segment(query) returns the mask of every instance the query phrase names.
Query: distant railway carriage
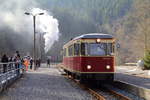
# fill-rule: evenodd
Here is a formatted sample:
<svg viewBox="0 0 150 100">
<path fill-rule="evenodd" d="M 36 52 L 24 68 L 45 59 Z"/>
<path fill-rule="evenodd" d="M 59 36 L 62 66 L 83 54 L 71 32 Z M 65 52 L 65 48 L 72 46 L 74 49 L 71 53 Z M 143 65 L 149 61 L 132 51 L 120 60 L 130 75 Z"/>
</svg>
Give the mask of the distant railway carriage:
<svg viewBox="0 0 150 100">
<path fill-rule="evenodd" d="M 115 40 L 111 35 L 98 33 L 92 33 L 90 34 L 85 34 L 77 37 L 73 39 L 64 45 L 63 50 L 63 69 L 69 74 L 80 79 L 81 80 L 105 80 L 112 81 L 114 78 L 114 52 Z"/>
</svg>

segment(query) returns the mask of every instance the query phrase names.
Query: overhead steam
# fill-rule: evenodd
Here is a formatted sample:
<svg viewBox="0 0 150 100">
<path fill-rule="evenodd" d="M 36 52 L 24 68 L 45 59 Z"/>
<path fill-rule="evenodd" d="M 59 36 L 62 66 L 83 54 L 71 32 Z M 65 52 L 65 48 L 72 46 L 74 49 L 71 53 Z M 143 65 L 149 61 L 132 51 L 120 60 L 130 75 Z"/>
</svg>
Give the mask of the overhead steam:
<svg viewBox="0 0 150 100">
<path fill-rule="evenodd" d="M 0 30 L 1 30 L 5 28 L 6 28 L 5 30 L 7 31 L 7 27 L 8 28 L 12 30 L 13 31 L 15 32 L 13 33 L 18 33 L 20 34 L 26 32 L 26 33 L 29 32 L 31 31 L 28 31 L 32 29 L 31 25 L 32 27 L 32 25 L 28 23 L 31 23 L 29 19 L 28 21 L 29 18 L 26 18 L 24 14 L 25 10 L 27 10 L 26 6 L 27 7 L 31 7 L 31 8 L 38 5 L 35 1 L 19 0 L 1 0 L 0 3 L 1 4 L 0 9 L 0 20 L 1 18 L 0 23 L 1 23 L 0 26 Z"/>
<path fill-rule="evenodd" d="M 38 8 L 34 8 L 33 7 L 32 12 L 34 15 L 40 13 L 44 13 L 44 15 L 41 15 L 37 16 L 36 22 L 37 26 L 37 31 L 38 29 L 40 33 L 43 34 L 44 34 L 45 44 L 45 52 L 48 52 L 49 48 L 50 49 L 54 42 L 58 40 L 59 36 L 59 32 L 58 25 L 59 27 L 58 20 L 52 16 L 45 10 L 43 10 Z"/>
<path fill-rule="evenodd" d="M 40 4 L 38 4 L 37 0 L 1 0 L 0 3 L 1 3 L 0 10 L 1 14 L 0 12 L 0 31 L 3 30 L 5 30 L 6 33 L 8 29 L 11 30 L 12 30 L 12 34 L 16 33 L 17 34 L 23 34 L 21 35 L 29 34 L 29 36 L 30 38 L 33 34 L 33 20 L 32 16 L 27 16 L 23 13 L 27 11 L 30 12 L 34 13 L 43 12 L 44 14 L 45 15 L 37 16 L 36 19 L 36 32 L 39 33 L 39 32 L 42 33 L 46 32 L 45 36 L 44 34 L 45 44 L 45 51 L 47 52 L 50 48 L 54 42 L 54 41 L 58 40 L 59 34 L 58 23 L 57 19 L 53 18 L 46 10 L 43 10 L 38 8 L 36 8 L 40 6 Z"/>
</svg>

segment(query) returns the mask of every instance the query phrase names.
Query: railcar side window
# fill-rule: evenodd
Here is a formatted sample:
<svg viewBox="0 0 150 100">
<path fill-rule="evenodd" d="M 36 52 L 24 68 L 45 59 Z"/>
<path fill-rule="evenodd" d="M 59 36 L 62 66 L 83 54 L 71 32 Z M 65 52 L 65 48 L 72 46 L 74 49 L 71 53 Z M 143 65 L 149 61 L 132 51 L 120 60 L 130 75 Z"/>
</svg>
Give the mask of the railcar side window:
<svg viewBox="0 0 150 100">
<path fill-rule="evenodd" d="M 80 44 L 74 44 L 74 55 L 80 55 Z"/>
<path fill-rule="evenodd" d="M 69 46 L 69 50 L 68 53 L 69 51 L 69 56 L 73 56 L 73 45 Z"/>
<path fill-rule="evenodd" d="M 66 47 L 63 51 L 63 56 L 66 56 Z"/>
<path fill-rule="evenodd" d="M 88 55 L 87 48 L 88 50 L 88 43 L 81 43 L 81 55 Z"/>
</svg>

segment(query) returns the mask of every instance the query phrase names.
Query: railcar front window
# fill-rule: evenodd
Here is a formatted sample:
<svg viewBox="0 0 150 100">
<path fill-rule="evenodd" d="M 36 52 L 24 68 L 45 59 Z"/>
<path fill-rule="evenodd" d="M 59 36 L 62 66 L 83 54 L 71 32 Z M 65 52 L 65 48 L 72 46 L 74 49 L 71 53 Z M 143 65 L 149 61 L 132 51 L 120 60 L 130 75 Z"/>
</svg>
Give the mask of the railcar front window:
<svg viewBox="0 0 150 100">
<path fill-rule="evenodd" d="M 113 55 L 113 44 L 111 43 L 82 43 L 81 46 L 81 53 L 82 55 L 91 56 L 109 56 Z"/>
<path fill-rule="evenodd" d="M 89 43 L 88 55 L 95 56 L 102 56 L 106 55 L 106 43 L 98 43 L 100 44 L 95 43 L 91 43 L 90 45 Z"/>
</svg>

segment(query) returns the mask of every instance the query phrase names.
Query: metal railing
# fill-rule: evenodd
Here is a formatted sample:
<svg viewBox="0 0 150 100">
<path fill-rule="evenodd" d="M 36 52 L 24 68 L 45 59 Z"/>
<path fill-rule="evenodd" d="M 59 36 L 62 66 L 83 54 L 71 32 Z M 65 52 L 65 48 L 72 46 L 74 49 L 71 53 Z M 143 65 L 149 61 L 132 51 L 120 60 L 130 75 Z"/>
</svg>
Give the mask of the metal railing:
<svg viewBox="0 0 150 100">
<path fill-rule="evenodd" d="M 22 62 L 10 62 L 6 63 L 0 63 L 0 92 L 6 88 L 7 88 L 8 85 L 12 83 L 18 78 L 22 76 L 24 72 L 24 68 L 22 64 L 20 63 Z"/>
</svg>

